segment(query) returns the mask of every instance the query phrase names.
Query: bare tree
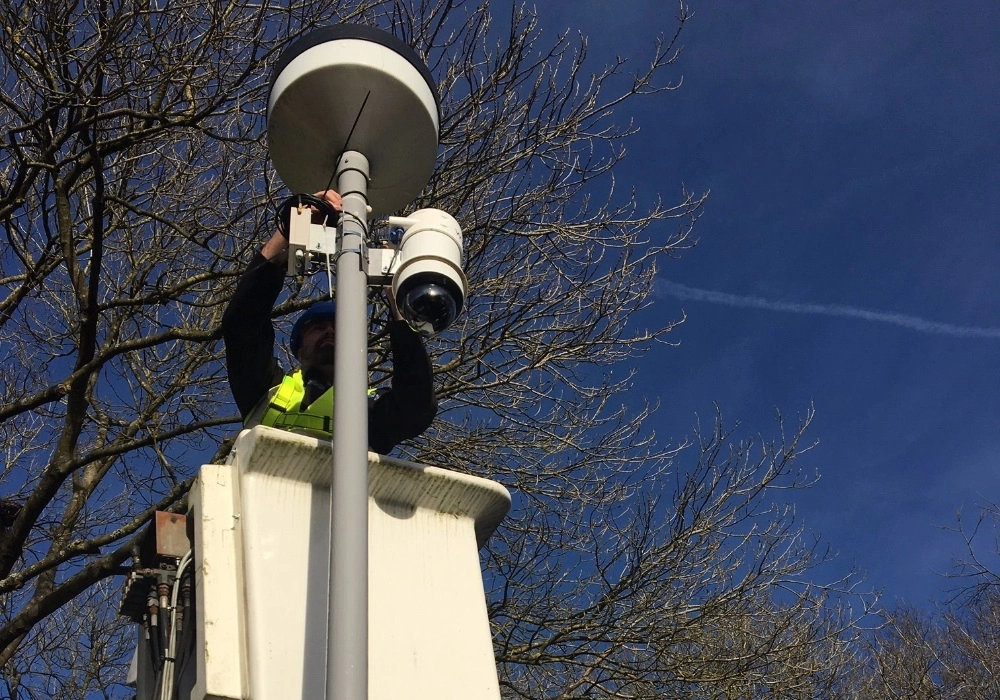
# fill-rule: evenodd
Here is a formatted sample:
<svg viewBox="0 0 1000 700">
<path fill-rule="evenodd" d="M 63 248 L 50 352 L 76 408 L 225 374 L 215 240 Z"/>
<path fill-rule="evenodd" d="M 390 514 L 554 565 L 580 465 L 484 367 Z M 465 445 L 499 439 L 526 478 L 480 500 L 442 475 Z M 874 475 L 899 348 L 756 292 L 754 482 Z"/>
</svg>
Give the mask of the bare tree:
<svg viewBox="0 0 1000 700">
<path fill-rule="evenodd" d="M 953 580 L 956 584 L 950 601 L 975 605 L 983 599 L 996 598 L 1000 593 L 1000 506 L 995 502 L 985 501 L 978 507 L 975 519 L 971 524 L 967 523 L 961 510 L 957 513 L 955 526 L 953 530 L 962 540 L 963 553 L 954 559 L 952 570 L 944 574 L 946 578 Z M 984 548 L 982 542 L 983 538 L 988 538 L 989 544 Z"/>
<path fill-rule="evenodd" d="M 655 407 L 629 401 L 630 360 L 664 338 L 672 326 L 636 328 L 635 314 L 649 304 L 658 265 L 685 247 L 704 198 L 682 191 L 677 204 L 641 203 L 613 177 L 635 127 L 615 118 L 631 100 L 676 86 L 677 36 L 667 36 L 643 59 L 619 59 L 592 73 L 585 39 L 567 32 L 547 38 L 529 9 L 452 0 L 294 0 L 290 3 L 187 0 L 156 2 L 45 0 L 0 8 L 0 109 L 5 137 L 0 159 L 0 213 L 7 244 L 0 252 L 0 434 L 4 447 L 0 541 L 0 669 L 25 697 L 45 695 L 57 677 L 61 693 L 114 688 L 108 668 L 121 658 L 103 581 L 117 573 L 153 510 L 179 506 L 197 466 L 224 452 L 238 422 L 224 379 L 218 341 L 221 310 L 246 259 L 273 226 L 270 213 L 279 193 L 262 139 L 269 68 L 289 38 L 316 25 L 348 20 L 388 28 L 419 51 L 438 80 L 443 111 L 438 170 L 414 206 L 435 206 L 455 213 L 466 233 L 471 292 L 461 322 L 431 343 L 443 413 L 432 431 L 404 448 L 411 457 L 496 478 L 516 491 L 518 507 L 488 553 L 491 605 L 505 697 L 761 697 L 780 685 L 793 697 L 813 697 L 834 681 L 854 636 L 853 615 L 837 598 L 853 593 L 851 580 L 820 588 L 807 583 L 809 569 L 824 557 L 781 503 L 780 489 L 807 486 L 796 462 L 808 415 L 789 437 L 743 444 L 717 426 L 693 445 L 659 443 L 648 426 Z M 104 651 L 80 655 L 77 639 L 56 639 L 52 622 L 84 605 L 108 626 L 90 633 Z M 315 282 L 292 283 L 277 318 L 306 304 Z M 390 370 L 376 330 L 372 370 L 381 381 Z M 375 301 L 373 330 L 386 310 Z M 689 17 L 680 4 L 677 30 Z"/>
<path fill-rule="evenodd" d="M 118 569 L 151 512 L 178 503 L 198 462 L 212 456 L 235 422 L 221 373 L 216 339 L 222 302 L 237 266 L 259 234 L 270 189 L 261 132 L 268 63 L 286 42 L 286 25 L 301 27 L 331 17 L 332 2 L 272 4 L 180 1 L 167 3 L 47 1 L 24 5 L 5 3 L 0 11 L 1 111 L 5 145 L 0 155 L 0 215 L 6 239 L 0 258 L 0 354 L 3 373 L 0 430 L 5 448 L 2 482 L 11 517 L 0 535 L 0 589 L 5 613 L 0 623 L 0 666 L 7 676 L 30 674 L 35 656 L 54 654 L 38 624 Z"/>
<path fill-rule="evenodd" d="M 862 697 L 925 700 L 984 700 L 997 697 L 1000 689 L 1000 598 L 994 590 L 983 595 L 934 610 L 924 611 L 906 606 L 886 614 L 884 626 L 872 641 L 865 654 L 858 657 L 859 686 L 865 689 Z"/>
<path fill-rule="evenodd" d="M 10 663 L 0 678 L 0 696 L 7 698 L 111 698 L 132 696 L 125 687 L 121 669 L 127 666 L 135 648 L 136 636 L 134 630 L 122 625 L 110 624 L 115 620 L 121 591 L 120 583 L 111 577 L 97 583 L 82 594 L 40 621 L 31 631 L 30 654 L 18 654 L 18 663 Z"/>
<path fill-rule="evenodd" d="M 944 575 L 959 582 L 958 588 L 935 608 L 923 611 L 906 605 L 884 614 L 884 623 L 864 653 L 866 663 L 857 665 L 869 698 L 913 698 L 917 700 L 983 700 L 1000 696 L 1000 576 L 995 563 L 1000 551 L 997 536 L 1000 511 L 995 503 L 984 503 L 971 527 L 965 524 L 960 513 L 955 531 L 962 539 L 964 551 L 955 561 L 954 570 Z M 983 535 L 992 535 L 990 545 L 984 550 L 981 545 Z"/>
<path fill-rule="evenodd" d="M 829 697 L 852 664 L 859 632 L 856 621 L 868 608 L 850 610 L 850 600 L 869 607 L 874 601 L 855 594 L 856 582 L 849 577 L 822 587 L 807 583 L 808 572 L 828 555 L 795 521 L 794 514 L 775 497 L 782 489 L 804 487 L 811 479 L 797 467 L 800 440 L 812 414 L 790 435 L 774 441 L 737 441 L 717 423 L 706 435 L 697 434 L 693 465 L 684 467 L 685 451 L 633 466 L 609 481 L 596 502 L 579 512 L 552 504 L 532 509 L 501 532 L 502 545 L 494 545 L 495 569 L 492 616 L 498 630 L 497 649 L 509 698 L 686 698 Z"/>
</svg>

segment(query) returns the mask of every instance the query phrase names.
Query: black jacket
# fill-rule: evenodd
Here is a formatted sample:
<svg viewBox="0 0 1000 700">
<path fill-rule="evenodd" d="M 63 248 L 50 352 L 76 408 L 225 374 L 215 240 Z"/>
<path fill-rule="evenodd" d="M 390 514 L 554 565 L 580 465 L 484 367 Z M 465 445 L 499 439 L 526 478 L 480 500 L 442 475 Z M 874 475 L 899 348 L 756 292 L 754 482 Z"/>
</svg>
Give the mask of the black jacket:
<svg viewBox="0 0 1000 700">
<path fill-rule="evenodd" d="M 236 404 L 245 419 L 270 389 L 280 383 L 285 373 L 274 355 L 275 335 L 270 313 L 282 287 L 285 269 L 257 253 L 248 269 L 241 278 L 224 314 L 222 326 L 230 385 Z M 369 406 L 369 448 L 384 455 L 402 441 L 420 434 L 429 426 L 437 411 L 431 364 L 420 337 L 403 321 L 393 321 L 388 326 L 393 365 L 391 388 L 378 396 Z"/>
</svg>

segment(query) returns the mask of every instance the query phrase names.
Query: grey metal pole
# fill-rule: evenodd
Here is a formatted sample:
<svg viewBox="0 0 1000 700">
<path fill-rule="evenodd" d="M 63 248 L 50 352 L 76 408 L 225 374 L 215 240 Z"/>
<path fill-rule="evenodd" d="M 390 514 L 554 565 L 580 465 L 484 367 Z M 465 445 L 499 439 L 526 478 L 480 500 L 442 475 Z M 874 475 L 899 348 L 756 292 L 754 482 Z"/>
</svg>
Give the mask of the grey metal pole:
<svg viewBox="0 0 1000 700">
<path fill-rule="evenodd" d="M 337 172 L 338 189 L 343 199 L 342 232 L 336 269 L 336 328 L 334 428 L 331 498 L 331 559 L 329 589 L 327 700 L 367 700 L 368 642 L 368 504 L 367 444 L 368 426 L 367 393 L 368 386 L 367 293 L 367 276 L 364 268 L 363 251 L 366 244 L 369 163 L 362 153 L 349 151 L 341 158 Z"/>
</svg>

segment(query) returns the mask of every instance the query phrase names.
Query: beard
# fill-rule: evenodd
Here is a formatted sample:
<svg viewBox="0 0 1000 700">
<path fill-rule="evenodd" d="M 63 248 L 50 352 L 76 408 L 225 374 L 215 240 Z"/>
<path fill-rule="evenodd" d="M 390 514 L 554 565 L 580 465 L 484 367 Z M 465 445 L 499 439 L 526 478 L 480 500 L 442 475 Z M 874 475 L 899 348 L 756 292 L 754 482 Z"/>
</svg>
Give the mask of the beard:
<svg viewBox="0 0 1000 700">
<path fill-rule="evenodd" d="M 334 338 L 324 338 L 311 347 L 300 352 L 300 364 L 304 367 L 318 367 L 326 365 L 333 365 L 335 361 L 336 345 Z"/>
<path fill-rule="evenodd" d="M 316 349 L 314 355 L 314 364 L 321 365 L 333 364 L 335 360 L 336 348 L 334 341 L 332 341 L 325 343 L 321 343 Z"/>
</svg>

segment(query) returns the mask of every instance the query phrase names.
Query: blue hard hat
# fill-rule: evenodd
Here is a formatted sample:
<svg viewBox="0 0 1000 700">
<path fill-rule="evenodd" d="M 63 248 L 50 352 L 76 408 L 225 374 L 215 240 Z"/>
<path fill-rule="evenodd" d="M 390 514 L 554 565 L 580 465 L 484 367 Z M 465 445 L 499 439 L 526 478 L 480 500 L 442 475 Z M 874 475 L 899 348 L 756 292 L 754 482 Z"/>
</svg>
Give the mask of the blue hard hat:
<svg viewBox="0 0 1000 700">
<path fill-rule="evenodd" d="M 334 301 L 330 300 L 314 304 L 300 315 L 293 326 L 290 337 L 290 350 L 295 357 L 301 347 L 303 331 L 305 327 L 310 321 L 321 318 L 328 318 L 332 319 L 336 317 L 336 306 Z"/>
</svg>

